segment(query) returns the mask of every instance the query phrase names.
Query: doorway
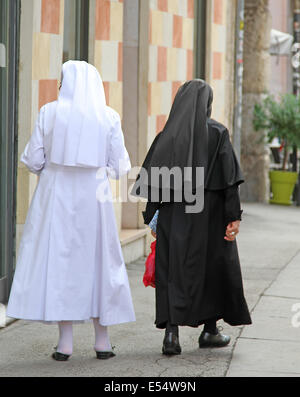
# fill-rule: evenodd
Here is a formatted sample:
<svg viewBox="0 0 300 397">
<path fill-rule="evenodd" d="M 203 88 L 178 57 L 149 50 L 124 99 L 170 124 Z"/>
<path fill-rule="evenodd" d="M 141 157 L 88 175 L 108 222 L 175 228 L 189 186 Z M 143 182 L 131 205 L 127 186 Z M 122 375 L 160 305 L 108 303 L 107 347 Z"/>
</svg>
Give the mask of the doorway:
<svg viewBox="0 0 300 397">
<path fill-rule="evenodd" d="M 0 226 L 0 302 L 5 303 L 8 298 L 13 276 L 15 261 L 15 236 L 16 214 L 16 181 L 17 159 L 17 116 L 18 80 L 17 76 L 18 64 L 18 48 L 20 5 L 19 0 L 12 1 L 8 0 L 1 0 L 0 5 L 0 81 L 1 85 L 0 98 L 0 171 L 0 217 L 1 221 Z"/>
</svg>

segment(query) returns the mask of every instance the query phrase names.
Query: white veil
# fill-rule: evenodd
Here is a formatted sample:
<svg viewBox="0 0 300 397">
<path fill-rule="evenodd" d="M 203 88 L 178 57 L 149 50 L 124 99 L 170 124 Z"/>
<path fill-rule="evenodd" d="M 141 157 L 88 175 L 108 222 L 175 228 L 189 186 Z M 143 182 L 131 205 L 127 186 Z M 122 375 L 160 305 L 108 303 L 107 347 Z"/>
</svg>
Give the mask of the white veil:
<svg viewBox="0 0 300 397">
<path fill-rule="evenodd" d="M 66 166 L 93 167 L 102 167 L 106 165 L 106 151 L 107 137 L 111 127 L 111 118 L 108 118 L 104 89 L 100 75 L 95 67 L 83 61 L 68 61 L 63 65 L 62 72 L 62 86 L 59 94 L 53 133 L 50 161 L 53 163 Z"/>
</svg>

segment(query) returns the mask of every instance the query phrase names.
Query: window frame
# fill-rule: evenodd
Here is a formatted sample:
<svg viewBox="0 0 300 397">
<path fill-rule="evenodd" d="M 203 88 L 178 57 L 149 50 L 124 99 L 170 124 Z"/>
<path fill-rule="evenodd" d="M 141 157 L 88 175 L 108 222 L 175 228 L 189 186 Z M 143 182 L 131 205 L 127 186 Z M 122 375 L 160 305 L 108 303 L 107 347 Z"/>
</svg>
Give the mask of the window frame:
<svg viewBox="0 0 300 397">
<path fill-rule="evenodd" d="M 2 26 L 0 40 L 6 47 L 6 62 L 5 67 L 0 67 L 1 83 L 0 116 L 1 123 L 0 146 L 0 168 L 1 172 L 0 191 L 0 259 L 0 302 L 6 302 L 8 298 L 9 293 L 12 282 L 15 264 L 16 210 L 17 158 L 17 130 L 18 108 L 18 82 L 19 48 L 20 0 L 1 0 L 1 24 Z"/>
</svg>

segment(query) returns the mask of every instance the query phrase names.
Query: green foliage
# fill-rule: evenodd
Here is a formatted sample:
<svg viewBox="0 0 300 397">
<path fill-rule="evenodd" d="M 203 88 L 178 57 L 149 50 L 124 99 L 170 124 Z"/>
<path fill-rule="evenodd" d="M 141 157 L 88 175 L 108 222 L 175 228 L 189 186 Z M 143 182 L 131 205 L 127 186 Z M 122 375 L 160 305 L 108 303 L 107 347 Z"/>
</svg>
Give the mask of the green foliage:
<svg viewBox="0 0 300 397">
<path fill-rule="evenodd" d="M 269 144 L 273 139 L 277 137 L 284 143 L 285 147 L 290 148 L 294 146 L 300 147 L 300 98 L 298 98 L 294 95 L 290 94 L 284 94 L 280 98 L 277 102 L 273 96 L 269 96 L 264 99 L 261 104 L 256 104 L 254 110 L 254 115 L 253 124 L 256 131 L 260 130 L 266 132 Z"/>
</svg>

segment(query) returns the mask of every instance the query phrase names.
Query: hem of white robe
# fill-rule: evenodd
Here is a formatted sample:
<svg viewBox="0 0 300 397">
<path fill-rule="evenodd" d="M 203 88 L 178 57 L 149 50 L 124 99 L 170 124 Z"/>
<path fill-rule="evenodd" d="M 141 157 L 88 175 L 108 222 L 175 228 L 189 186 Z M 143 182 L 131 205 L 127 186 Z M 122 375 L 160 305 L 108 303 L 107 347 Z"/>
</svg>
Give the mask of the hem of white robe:
<svg viewBox="0 0 300 397">
<path fill-rule="evenodd" d="M 79 324 L 90 323 L 92 322 L 94 318 L 99 318 L 99 324 L 103 326 L 109 326 L 118 325 L 131 322 L 135 322 L 137 318 L 133 317 L 129 319 L 125 319 L 116 321 L 102 322 L 99 316 L 91 316 L 90 318 L 82 319 L 74 319 L 76 320 L 68 319 L 48 320 L 27 318 L 23 316 L 16 316 L 16 317 L 9 315 L 7 315 L 7 317 L 18 320 L 22 320 L 30 322 L 37 322 L 42 323 L 48 325 L 57 324 L 60 322 L 71 322 L 74 324 Z"/>
</svg>

